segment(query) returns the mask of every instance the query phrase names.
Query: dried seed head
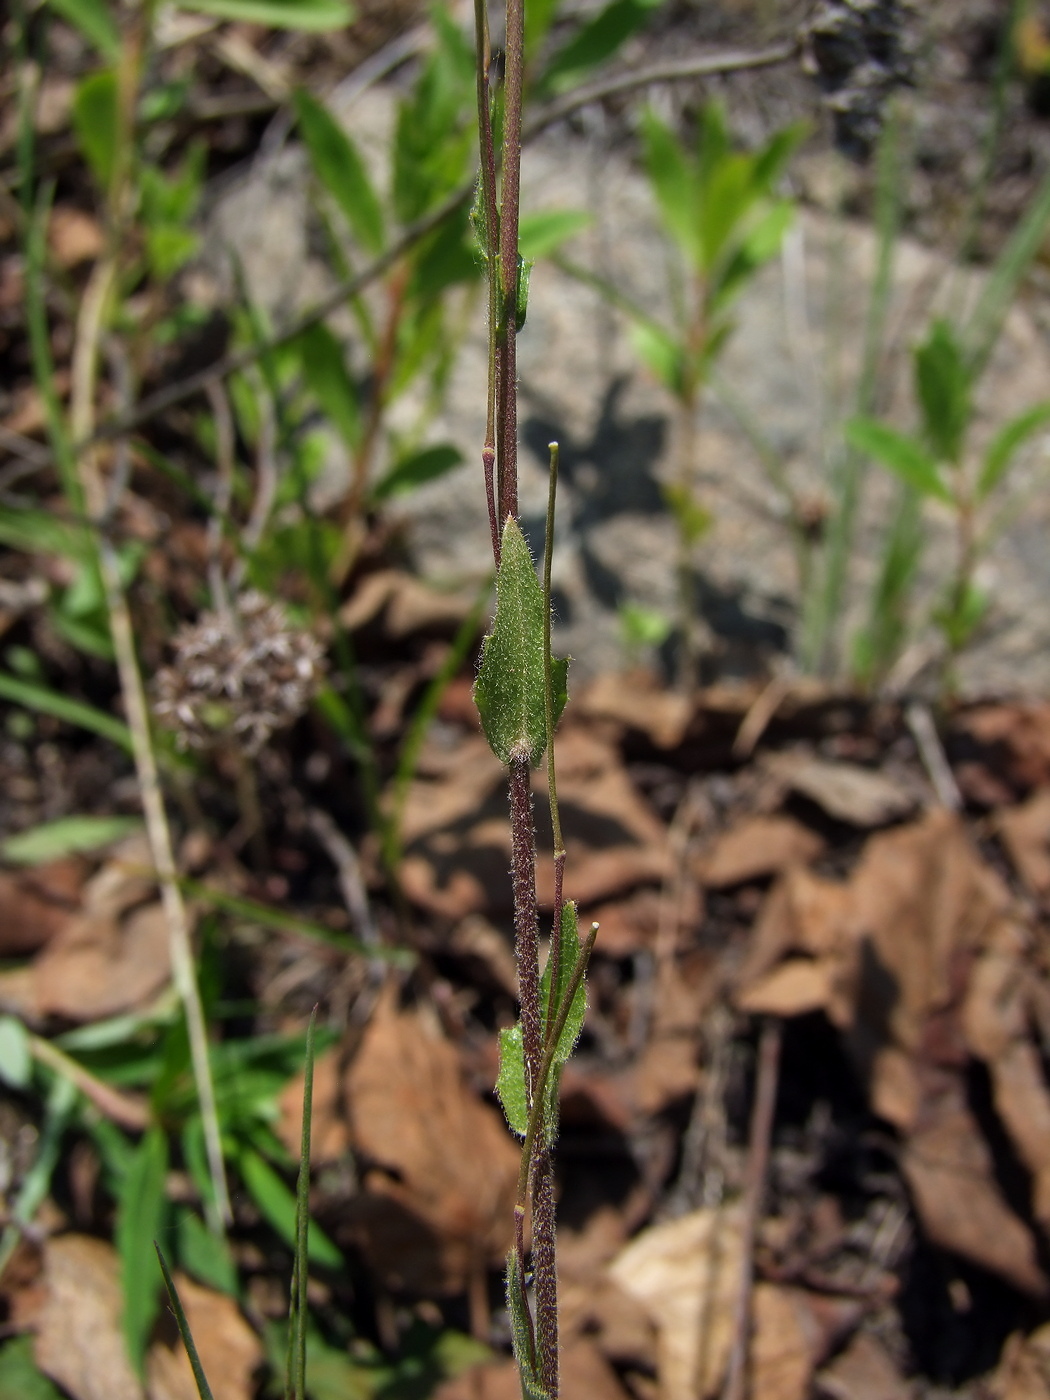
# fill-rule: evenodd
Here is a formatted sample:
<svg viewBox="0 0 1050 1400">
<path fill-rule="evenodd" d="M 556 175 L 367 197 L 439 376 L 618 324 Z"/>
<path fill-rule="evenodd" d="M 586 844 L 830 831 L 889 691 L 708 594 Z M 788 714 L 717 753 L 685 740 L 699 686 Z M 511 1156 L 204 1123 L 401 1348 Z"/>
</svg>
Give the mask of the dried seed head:
<svg viewBox="0 0 1050 1400">
<path fill-rule="evenodd" d="M 196 623 L 182 626 L 174 640 L 175 661 L 156 676 L 154 710 L 159 721 L 175 732 L 181 747 L 206 748 L 233 741 L 249 756 L 258 752 L 275 732 L 302 715 L 324 672 L 322 648 L 310 632 L 291 626 L 283 608 L 255 590 L 238 596 L 228 616 L 206 611 Z"/>
</svg>

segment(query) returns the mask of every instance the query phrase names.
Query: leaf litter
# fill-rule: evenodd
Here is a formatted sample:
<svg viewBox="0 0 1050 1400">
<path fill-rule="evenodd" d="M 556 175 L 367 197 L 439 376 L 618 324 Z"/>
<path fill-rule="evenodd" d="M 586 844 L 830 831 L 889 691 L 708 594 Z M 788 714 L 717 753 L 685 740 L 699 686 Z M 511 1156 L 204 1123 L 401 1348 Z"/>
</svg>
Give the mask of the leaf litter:
<svg viewBox="0 0 1050 1400">
<path fill-rule="evenodd" d="M 768 1399 L 894 1400 L 927 1384 L 925 1354 L 911 1348 L 913 1277 L 932 1257 L 948 1282 L 945 1307 L 971 1289 L 1001 1288 L 1007 1314 L 987 1382 L 993 1395 L 1044 1400 L 1046 1338 L 1019 1325 L 1046 1307 L 1050 1219 L 1050 1096 L 1045 1069 L 1048 945 L 1042 904 L 1050 890 L 1050 762 L 1042 760 L 1045 713 L 1038 705 L 961 710 L 942 736 L 970 809 L 961 816 L 937 808 L 901 716 L 875 715 L 811 686 L 787 697 L 765 721 L 749 760 L 734 755 L 734 739 L 756 704 L 756 692 L 722 686 L 687 700 L 636 676 L 598 682 L 572 701 L 558 739 L 559 782 L 569 853 L 566 894 L 602 926 L 582 1047 L 561 1078 L 562 1281 L 566 1400 L 718 1395 L 734 1336 L 746 1120 L 755 1018 L 782 1018 L 788 1047 L 757 1252 L 748 1352 L 752 1394 Z M 390 974 L 351 962 L 342 984 L 344 1030 L 318 1060 L 315 1082 L 312 1204 L 319 1223 L 354 1262 L 357 1295 L 319 1280 L 350 1308 L 372 1297 L 378 1333 L 393 1348 L 408 1316 L 455 1317 L 498 1344 L 501 1302 L 492 1285 L 509 1238 L 518 1153 L 493 1104 L 496 1032 L 514 1018 L 506 821 L 500 773 L 471 716 L 464 676 L 442 698 L 405 797 L 400 874 L 420 971 Z M 107 853 L 0 874 L 19 966 L 0 971 L 3 1006 L 43 1032 L 148 1007 L 170 978 L 155 885 L 135 838 Z M 94 1380 L 50 1358 L 41 1308 L 54 1299 L 101 1358 L 120 1327 L 116 1261 L 59 1213 L 40 1274 L 10 1315 L 26 1320 L 35 1295 L 38 1363 L 77 1400 L 90 1400 Z M 382 577 L 347 615 L 362 645 L 411 649 L 453 617 L 393 577 Z M 308 997 L 335 998 L 334 962 L 284 933 L 243 945 L 277 976 L 266 1014 L 298 1026 Z M 444 1400 L 516 1394 L 513 1370 L 495 1358 L 434 1389 Z M 167 1333 L 148 1352 L 148 1395 L 181 1397 L 189 1378 Z M 232 1336 L 245 1324 L 234 1305 L 185 1280 L 203 1332 Z M 223 1394 L 249 1394 L 258 1352 L 247 1345 L 212 1361 Z M 262 898 L 226 852 L 201 852 L 201 875 Z M 301 1080 L 282 1091 L 278 1134 L 296 1152 Z M 300 869 L 294 823 L 278 837 L 276 869 Z M 94 1314 L 62 1273 L 65 1250 L 88 1285 Z M 375 900 L 378 857 L 363 837 L 360 857 Z M 265 1312 L 279 1313 L 280 1297 L 266 1303 L 266 1265 L 250 1290 Z M 119 1395 L 126 1378 L 113 1361 L 105 1393 Z M 965 1379 L 968 1361 L 947 1360 L 948 1375 Z M 722 1049 L 712 1027 L 728 1017 Z"/>
</svg>

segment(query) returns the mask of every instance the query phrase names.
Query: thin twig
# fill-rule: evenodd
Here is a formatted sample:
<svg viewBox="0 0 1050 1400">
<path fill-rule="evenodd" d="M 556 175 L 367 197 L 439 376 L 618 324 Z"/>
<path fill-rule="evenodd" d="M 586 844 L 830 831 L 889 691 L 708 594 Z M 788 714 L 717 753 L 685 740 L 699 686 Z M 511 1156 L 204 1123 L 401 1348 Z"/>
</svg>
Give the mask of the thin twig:
<svg viewBox="0 0 1050 1400">
<path fill-rule="evenodd" d="M 793 40 L 761 50 L 735 50 L 704 55 L 691 59 L 657 63 L 645 68 L 628 70 L 577 88 L 552 101 L 534 114 L 523 128 L 523 141 L 530 141 L 547 128 L 583 107 L 621 93 L 660 83 L 673 82 L 779 65 L 795 57 L 799 52 L 799 43 Z"/>
<path fill-rule="evenodd" d="M 963 799 L 949 764 L 928 706 L 915 702 L 908 706 L 905 713 L 906 722 L 915 740 L 918 751 L 939 802 L 950 811 L 960 811 L 963 806 Z"/>
<path fill-rule="evenodd" d="M 32 1033 L 29 1037 L 29 1047 L 33 1056 L 38 1062 L 69 1081 L 103 1116 L 119 1126 L 131 1132 L 143 1132 L 150 1123 L 150 1108 L 145 1099 L 128 1093 L 102 1081 L 49 1040 Z"/>
<path fill-rule="evenodd" d="M 753 1255 L 768 1170 L 773 1122 L 776 1100 L 782 1038 L 782 1022 L 774 1017 L 764 1023 L 760 1039 L 754 1101 L 750 1128 L 741 1235 L 741 1272 L 734 1312 L 732 1344 L 722 1400 L 744 1400 L 754 1273 Z"/>
<path fill-rule="evenodd" d="M 206 391 L 215 425 L 216 443 L 215 449 L 217 476 L 213 510 L 209 517 L 207 531 L 209 589 L 213 606 L 227 622 L 231 617 L 230 602 L 222 556 L 223 546 L 233 494 L 235 463 L 235 439 L 233 419 L 227 392 L 222 381 L 213 381 L 207 386 Z"/>
<path fill-rule="evenodd" d="M 256 403 L 259 416 L 255 458 L 256 475 L 255 494 L 248 520 L 241 534 L 240 555 L 231 570 L 230 585 L 233 590 L 240 589 L 247 567 L 247 559 L 258 547 L 263 539 L 276 498 L 279 481 L 277 458 L 277 426 L 276 415 L 271 397 L 260 384 L 256 394 Z"/>
<path fill-rule="evenodd" d="M 149 843 L 166 917 L 173 980 L 184 1010 L 214 1196 L 213 1221 L 218 1227 L 232 1220 L 203 1009 L 196 980 L 188 917 L 181 893 L 150 729 L 149 710 L 135 648 L 133 625 L 122 582 L 118 554 L 105 529 L 98 530 L 96 537 L 100 572 Z M 115 249 L 96 265 L 82 301 L 75 331 L 69 429 L 74 441 L 89 439 L 93 423 L 99 351 L 109 300 L 117 285 L 117 253 Z M 88 447 L 77 455 L 77 469 L 88 517 L 102 521 L 109 504 L 96 449 Z"/>
<path fill-rule="evenodd" d="M 310 808 L 306 814 L 307 823 L 335 866 L 341 894 L 356 932 L 362 943 L 368 946 L 377 946 L 380 940 L 370 908 L 360 861 L 351 843 L 340 830 L 329 814 L 318 808 Z"/>
</svg>

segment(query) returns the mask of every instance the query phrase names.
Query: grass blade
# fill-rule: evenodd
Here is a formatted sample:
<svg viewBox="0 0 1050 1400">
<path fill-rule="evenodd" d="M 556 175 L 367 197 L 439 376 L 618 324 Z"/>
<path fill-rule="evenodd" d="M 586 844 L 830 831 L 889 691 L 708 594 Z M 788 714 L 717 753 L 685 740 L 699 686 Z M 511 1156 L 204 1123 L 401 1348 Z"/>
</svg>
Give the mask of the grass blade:
<svg viewBox="0 0 1050 1400">
<path fill-rule="evenodd" d="M 84 702 L 71 699 L 47 688 L 0 672 L 0 698 L 21 705 L 27 709 L 49 715 L 94 733 L 111 741 L 127 751 L 131 752 L 131 738 L 129 730 L 123 722 Z"/>
<path fill-rule="evenodd" d="M 185 1347 L 200 1400 L 215 1400 L 204 1372 L 186 1316 L 173 1279 L 164 1255 L 156 1241 L 154 1245 L 163 1275 L 165 1284 L 180 1336 Z"/>
<path fill-rule="evenodd" d="M 295 1254 L 291 1311 L 292 1374 L 289 1378 L 293 1400 L 306 1400 L 306 1340 L 309 1230 L 310 1212 L 309 1196 L 310 1178 L 310 1157 L 315 1028 L 317 1011 L 315 1006 L 308 1025 L 306 1043 L 300 1163 L 296 1191 Z"/>
</svg>

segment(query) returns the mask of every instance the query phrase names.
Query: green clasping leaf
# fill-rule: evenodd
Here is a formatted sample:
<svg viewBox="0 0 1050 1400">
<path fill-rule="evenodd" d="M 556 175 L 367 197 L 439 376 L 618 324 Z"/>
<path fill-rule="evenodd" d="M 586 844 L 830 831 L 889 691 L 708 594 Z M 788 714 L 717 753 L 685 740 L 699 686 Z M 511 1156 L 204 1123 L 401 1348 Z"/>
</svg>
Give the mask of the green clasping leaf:
<svg viewBox="0 0 1050 1400">
<path fill-rule="evenodd" d="M 28 1033 L 21 1021 L 12 1016 L 4 1015 L 0 1017 L 0 1081 L 13 1088 L 24 1089 L 29 1085 L 32 1071 L 32 1055 Z"/>
<path fill-rule="evenodd" d="M 516 330 L 520 332 L 526 322 L 530 279 L 533 262 L 524 260 L 519 254 L 517 271 L 516 314 Z"/>
<path fill-rule="evenodd" d="M 952 495 L 939 473 L 937 465 L 918 442 L 873 419 L 858 417 L 846 423 L 845 436 L 851 447 L 875 458 L 892 471 L 907 485 L 924 496 L 934 497 L 948 504 L 954 503 Z"/>
<path fill-rule="evenodd" d="M 496 573 L 497 605 L 493 628 L 485 638 L 474 694 L 485 734 L 494 753 L 505 763 L 526 760 L 532 766 L 539 764 L 546 747 L 544 644 L 544 599 L 529 549 L 516 521 L 509 516 L 503 531 L 500 567 Z M 555 697 L 555 724 L 564 705 L 566 661 L 553 662 Z"/>
<path fill-rule="evenodd" d="M 526 1299 L 523 1295 L 520 1280 L 520 1265 L 516 1249 L 512 1249 L 507 1256 L 506 1283 L 508 1306 L 510 1317 L 514 1358 L 518 1366 L 522 1400 L 551 1400 L 537 1373 L 534 1357 L 535 1346 L 533 1336 L 533 1326 Z"/>
<path fill-rule="evenodd" d="M 525 1075 L 523 1041 L 520 1022 L 499 1032 L 499 1046 L 500 1066 L 496 1087 L 508 1124 L 513 1132 L 524 1138 L 528 1125 L 528 1107 Z"/>
<path fill-rule="evenodd" d="M 577 908 L 574 902 L 568 902 L 562 907 L 557 982 L 553 1004 L 556 1017 L 571 982 L 581 951 L 578 929 Z M 562 1065 L 569 1059 L 581 1032 L 586 1014 L 586 988 L 582 978 L 572 1000 L 568 1016 L 559 1036 L 554 1058 L 555 1065 Z M 553 959 L 549 957 L 541 980 L 540 1001 L 543 1018 L 543 1034 L 546 1041 L 548 1008 L 550 1004 L 550 987 Z"/>
</svg>

